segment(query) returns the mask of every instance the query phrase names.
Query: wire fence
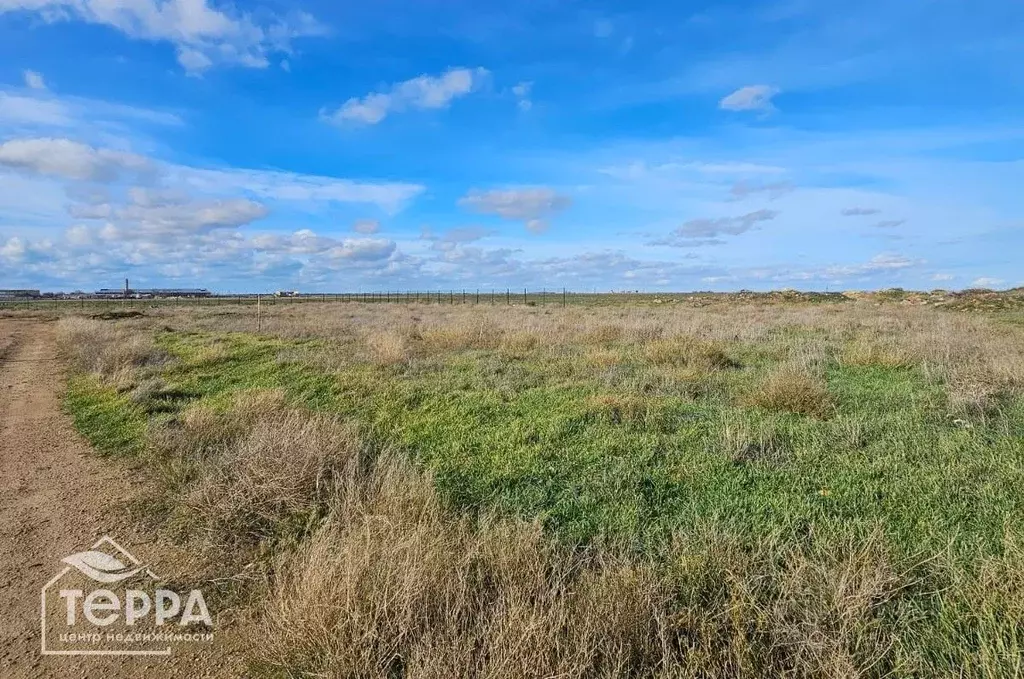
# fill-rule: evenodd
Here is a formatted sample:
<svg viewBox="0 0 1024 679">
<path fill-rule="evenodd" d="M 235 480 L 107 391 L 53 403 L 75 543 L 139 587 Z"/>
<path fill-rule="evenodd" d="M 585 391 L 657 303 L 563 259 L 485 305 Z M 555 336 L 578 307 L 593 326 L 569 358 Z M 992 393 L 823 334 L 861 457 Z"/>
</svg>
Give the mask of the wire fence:
<svg viewBox="0 0 1024 679">
<path fill-rule="evenodd" d="M 381 291 L 324 293 L 293 295 L 267 294 L 221 294 L 205 296 L 140 298 L 136 297 L 49 297 L 0 299 L 0 310 L 88 310 L 117 308 L 138 309 L 162 307 L 203 307 L 229 305 L 284 305 L 322 303 L 461 305 L 488 305 L 565 306 L 636 301 L 666 301 L 673 298 L 684 298 L 689 296 L 681 293 L 667 294 L 628 292 L 571 292 L 567 290 L 535 290 L 506 288 L 501 290 L 496 289 L 409 291 Z"/>
</svg>

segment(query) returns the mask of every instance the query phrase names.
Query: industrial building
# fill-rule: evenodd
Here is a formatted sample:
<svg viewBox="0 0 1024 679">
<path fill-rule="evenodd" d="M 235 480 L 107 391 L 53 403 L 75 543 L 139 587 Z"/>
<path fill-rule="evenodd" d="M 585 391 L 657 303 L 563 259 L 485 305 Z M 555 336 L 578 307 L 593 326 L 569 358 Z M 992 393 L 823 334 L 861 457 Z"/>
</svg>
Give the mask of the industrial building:
<svg viewBox="0 0 1024 679">
<path fill-rule="evenodd" d="M 112 299 L 138 299 L 161 298 L 205 298 L 212 297 L 213 293 L 207 289 L 175 288 L 135 289 L 128 288 L 122 289 L 112 289 L 104 288 L 95 292 L 93 297 Z"/>
<path fill-rule="evenodd" d="M 4 300 L 25 299 L 35 299 L 41 297 L 41 290 L 17 289 L 0 289 L 0 299 Z"/>
</svg>

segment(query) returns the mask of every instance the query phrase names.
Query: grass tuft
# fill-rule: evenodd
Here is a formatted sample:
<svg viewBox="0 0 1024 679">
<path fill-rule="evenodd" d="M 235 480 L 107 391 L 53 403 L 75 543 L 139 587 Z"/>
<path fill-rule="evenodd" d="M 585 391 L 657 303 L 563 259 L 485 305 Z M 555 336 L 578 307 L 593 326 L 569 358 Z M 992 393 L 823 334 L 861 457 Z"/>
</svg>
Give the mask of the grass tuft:
<svg viewBox="0 0 1024 679">
<path fill-rule="evenodd" d="M 823 380 L 801 370 L 787 367 L 774 371 L 744 397 L 742 404 L 775 412 L 788 412 L 826 420 L 835 412 L 833 400 Z"/>
</svg>

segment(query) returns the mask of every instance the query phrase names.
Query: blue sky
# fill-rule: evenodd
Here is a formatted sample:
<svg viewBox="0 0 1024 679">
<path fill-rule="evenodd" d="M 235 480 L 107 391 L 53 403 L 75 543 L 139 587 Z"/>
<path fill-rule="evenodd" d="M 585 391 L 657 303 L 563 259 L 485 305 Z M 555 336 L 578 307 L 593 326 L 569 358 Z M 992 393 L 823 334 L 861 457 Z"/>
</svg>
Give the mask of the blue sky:
<svg viewBox="0 0 1024 679">
<path fill-rule="evenodd" d="M 115 286 L 127 275 L 138 286 L 205 286 L 221 291 L 543 288 L 579 290 L 822 289 L 1010 287 L 1024 285 L 1024 39 L 1024 4 L 1007 0 L 831 3 L 793 0 L 700 3 L 434 0 L 219 2 L 215 0 L 0 0 L 0 287 L 83 288 Z"/>
</svg>

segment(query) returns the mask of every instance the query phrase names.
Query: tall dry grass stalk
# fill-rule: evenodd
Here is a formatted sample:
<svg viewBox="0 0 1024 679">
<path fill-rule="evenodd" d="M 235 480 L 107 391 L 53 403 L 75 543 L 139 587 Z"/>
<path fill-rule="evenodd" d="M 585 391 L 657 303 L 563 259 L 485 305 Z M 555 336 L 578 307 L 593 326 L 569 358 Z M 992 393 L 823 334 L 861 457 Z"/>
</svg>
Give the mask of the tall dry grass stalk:
<svg viewBox="0 0 1024 679">
<path fill-rule="evenodd" d="M 192 531 L 202 531 L 208 543 L 216 544 L 218 551 L 227 552 L 233 548 L 251 546 L 270 539 L 290 539 L 300 537 L 317 521 L 335 495 L 339 479 L 357 472 L 363 450 L 353 428 L 328 415 L 313 415 L 284 411 L 257 420 L 204 461 L 201 473 L 180 503 Z"/>
<path fill-rule="evenodd" d="M 140 332 L 131 326 L 75 317 L 61 319 L 58 326 L 58 349 L 80 370 L 93 373 L 106 378 L 149 366 L 158 366 L 169 360 L 168 355 L 154 345 L 152 335 L 147 332 Z"/>
</svg>

